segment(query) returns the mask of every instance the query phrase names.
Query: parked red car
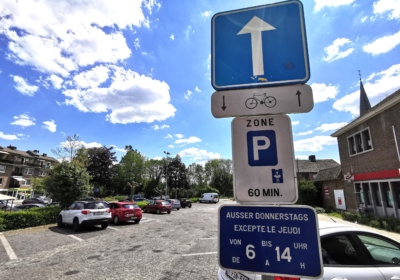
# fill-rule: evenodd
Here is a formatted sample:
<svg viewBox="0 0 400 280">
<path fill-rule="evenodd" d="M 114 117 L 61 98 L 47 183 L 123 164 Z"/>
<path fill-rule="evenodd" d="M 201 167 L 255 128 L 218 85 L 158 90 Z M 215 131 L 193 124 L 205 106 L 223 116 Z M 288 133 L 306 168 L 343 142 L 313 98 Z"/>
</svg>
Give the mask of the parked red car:
<svg viewBox="0 0 400 280">
<path fill-rule="evenodd" d="M 150 212 L 155 212 L 158 214 L 160 214 L 162 212 L 166 212 L 169 214 L 171 213 L 172 209 L 172 207 L 170 203 L 164 200 L 155 200 L 151 202 L 143 207 L 143 210 L 145 213 Z"/>
<path fill-rule="evenodd" d="M 111 212 L 112 220 L 115 224 L 122 222 L 134 221 L 136 224 L 139 223 L 142 218 L 142 211 L 139 206 L 131 202 L 113 202 L 109 204 L 109 208 Z"/>
</svg>

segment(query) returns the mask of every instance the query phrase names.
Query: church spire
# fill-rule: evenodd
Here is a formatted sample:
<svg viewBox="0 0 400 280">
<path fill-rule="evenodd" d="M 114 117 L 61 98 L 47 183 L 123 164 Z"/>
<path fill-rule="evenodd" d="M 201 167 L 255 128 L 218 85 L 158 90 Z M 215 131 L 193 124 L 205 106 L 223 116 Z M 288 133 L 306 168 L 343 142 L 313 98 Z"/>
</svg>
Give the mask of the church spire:
<svg viewBox="0 0 400 280">
<path fill-rule="evenodd" d="M 361 79 L 361 74 L 359 69 L 360 83 L 360 116 L 364 115 L 371 107 L 368 97 L 366 93 Z"/>
</svg>

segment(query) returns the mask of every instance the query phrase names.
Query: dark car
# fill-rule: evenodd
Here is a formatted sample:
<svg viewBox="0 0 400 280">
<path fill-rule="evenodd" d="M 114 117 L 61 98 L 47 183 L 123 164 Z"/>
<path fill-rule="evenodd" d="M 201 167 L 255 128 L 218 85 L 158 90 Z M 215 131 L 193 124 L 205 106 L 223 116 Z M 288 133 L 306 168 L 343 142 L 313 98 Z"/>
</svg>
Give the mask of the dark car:
<svg viewBox="0 0 400 280">
<path fill-rule="evenodd" d="M 183 208 L 187 207 L 191 208 L 192 206 L 192 201 L 191 203 L 190 199 L 186 198 L 180 198 L 181 207 Z"/>
<path fill-rule="evenodd" d="M 24 200 L 23 200 L 22 204 L 39 204 L 48 205 L 49 203 L 49 202 L 44 200 L 44 199 L 36 197 L 36 198 L 34 197 L 32 198 L 28 198 Z"/>
<path fill-rule="evenodd" d="M 34 208 L 43 208 L 46 206 L 43 204 L 21 204 L 23 205 L 18 205 L 14 207 L 13 211 L 26 210 L 28 210 Z"/>
<path fill-rule="evenodd" d="M 169 202 L 162 200 L 154 200 L 154 201 L 148 204 L 143 207 L 143 212 L 147 213 L 150 212 L 155 212 L 158 214 L 160 214 L 162 212 L 166 212 L 169 214 L 170 214 L 172 210 L 172 206 Z"/>
</svg>

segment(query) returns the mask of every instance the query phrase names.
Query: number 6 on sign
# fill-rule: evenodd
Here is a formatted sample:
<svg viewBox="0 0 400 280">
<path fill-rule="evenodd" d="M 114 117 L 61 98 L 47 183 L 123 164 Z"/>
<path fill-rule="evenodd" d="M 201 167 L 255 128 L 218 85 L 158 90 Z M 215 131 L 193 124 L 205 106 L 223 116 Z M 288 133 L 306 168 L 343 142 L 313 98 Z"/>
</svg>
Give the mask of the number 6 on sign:
<svg viewBox="0 0 400 280">
<path fill-rule="evenodd" d="M 254 259 L 256 255 L 254 250 L 251 250 L 255 248 L 253 245 L 249 244 L 250 245 L 246 246 L 246 256 L 250 259 Z"/>
<path fill-rule="evenodd" d="M 280 261 L 281 259 L 285 259 L 289 262 L 291 262 L 292 257 L 290 255 L 290 248 L 288 247 L 286 247 L 281 256 L 280 253 L 280 249 L 279 247 L 275 247 L 277 248 L 275 249 L 277 253 L 277 261 Z"/>
</svg>

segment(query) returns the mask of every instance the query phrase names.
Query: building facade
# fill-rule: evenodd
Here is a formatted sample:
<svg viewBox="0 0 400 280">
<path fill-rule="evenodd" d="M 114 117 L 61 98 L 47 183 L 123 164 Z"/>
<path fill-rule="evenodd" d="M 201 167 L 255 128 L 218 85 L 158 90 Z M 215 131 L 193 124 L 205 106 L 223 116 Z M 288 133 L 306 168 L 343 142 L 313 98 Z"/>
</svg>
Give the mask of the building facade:
<svg viewBox="0 0 400 280">
<path fill-rule="evenodd" d="M 56 159 L 50 157 L 45 154 L 40 155 L 38 150 L 28 151 L 21 151 L 11 145 L 7 147 L 0 146 L 0 193 L 18 198 L 19 199 L 24 199 L 33 193 L 32 178 L 40 178 L 46 176 L 51 169 L 55 167 Z"/>
<path fill-rule="evenodd" d="M 400 219 L 400 156 L 399 152 L 400 128 L 400 89 L 386 98 L 372 108 L 365 105 L 370 103 L 365 101 L 367 97 L 361 81 L 360 83 L 360 116 L 330 136 L 337 137 L 341 163 L 341 170 L 345 179 L 350 182 L 353 194 L 347 196 L 345 201 L 352 200 L 352 205 L 357 205 L 357 209 L 365 211 L 381 216 L 392 216 Z"/>
</svg>

